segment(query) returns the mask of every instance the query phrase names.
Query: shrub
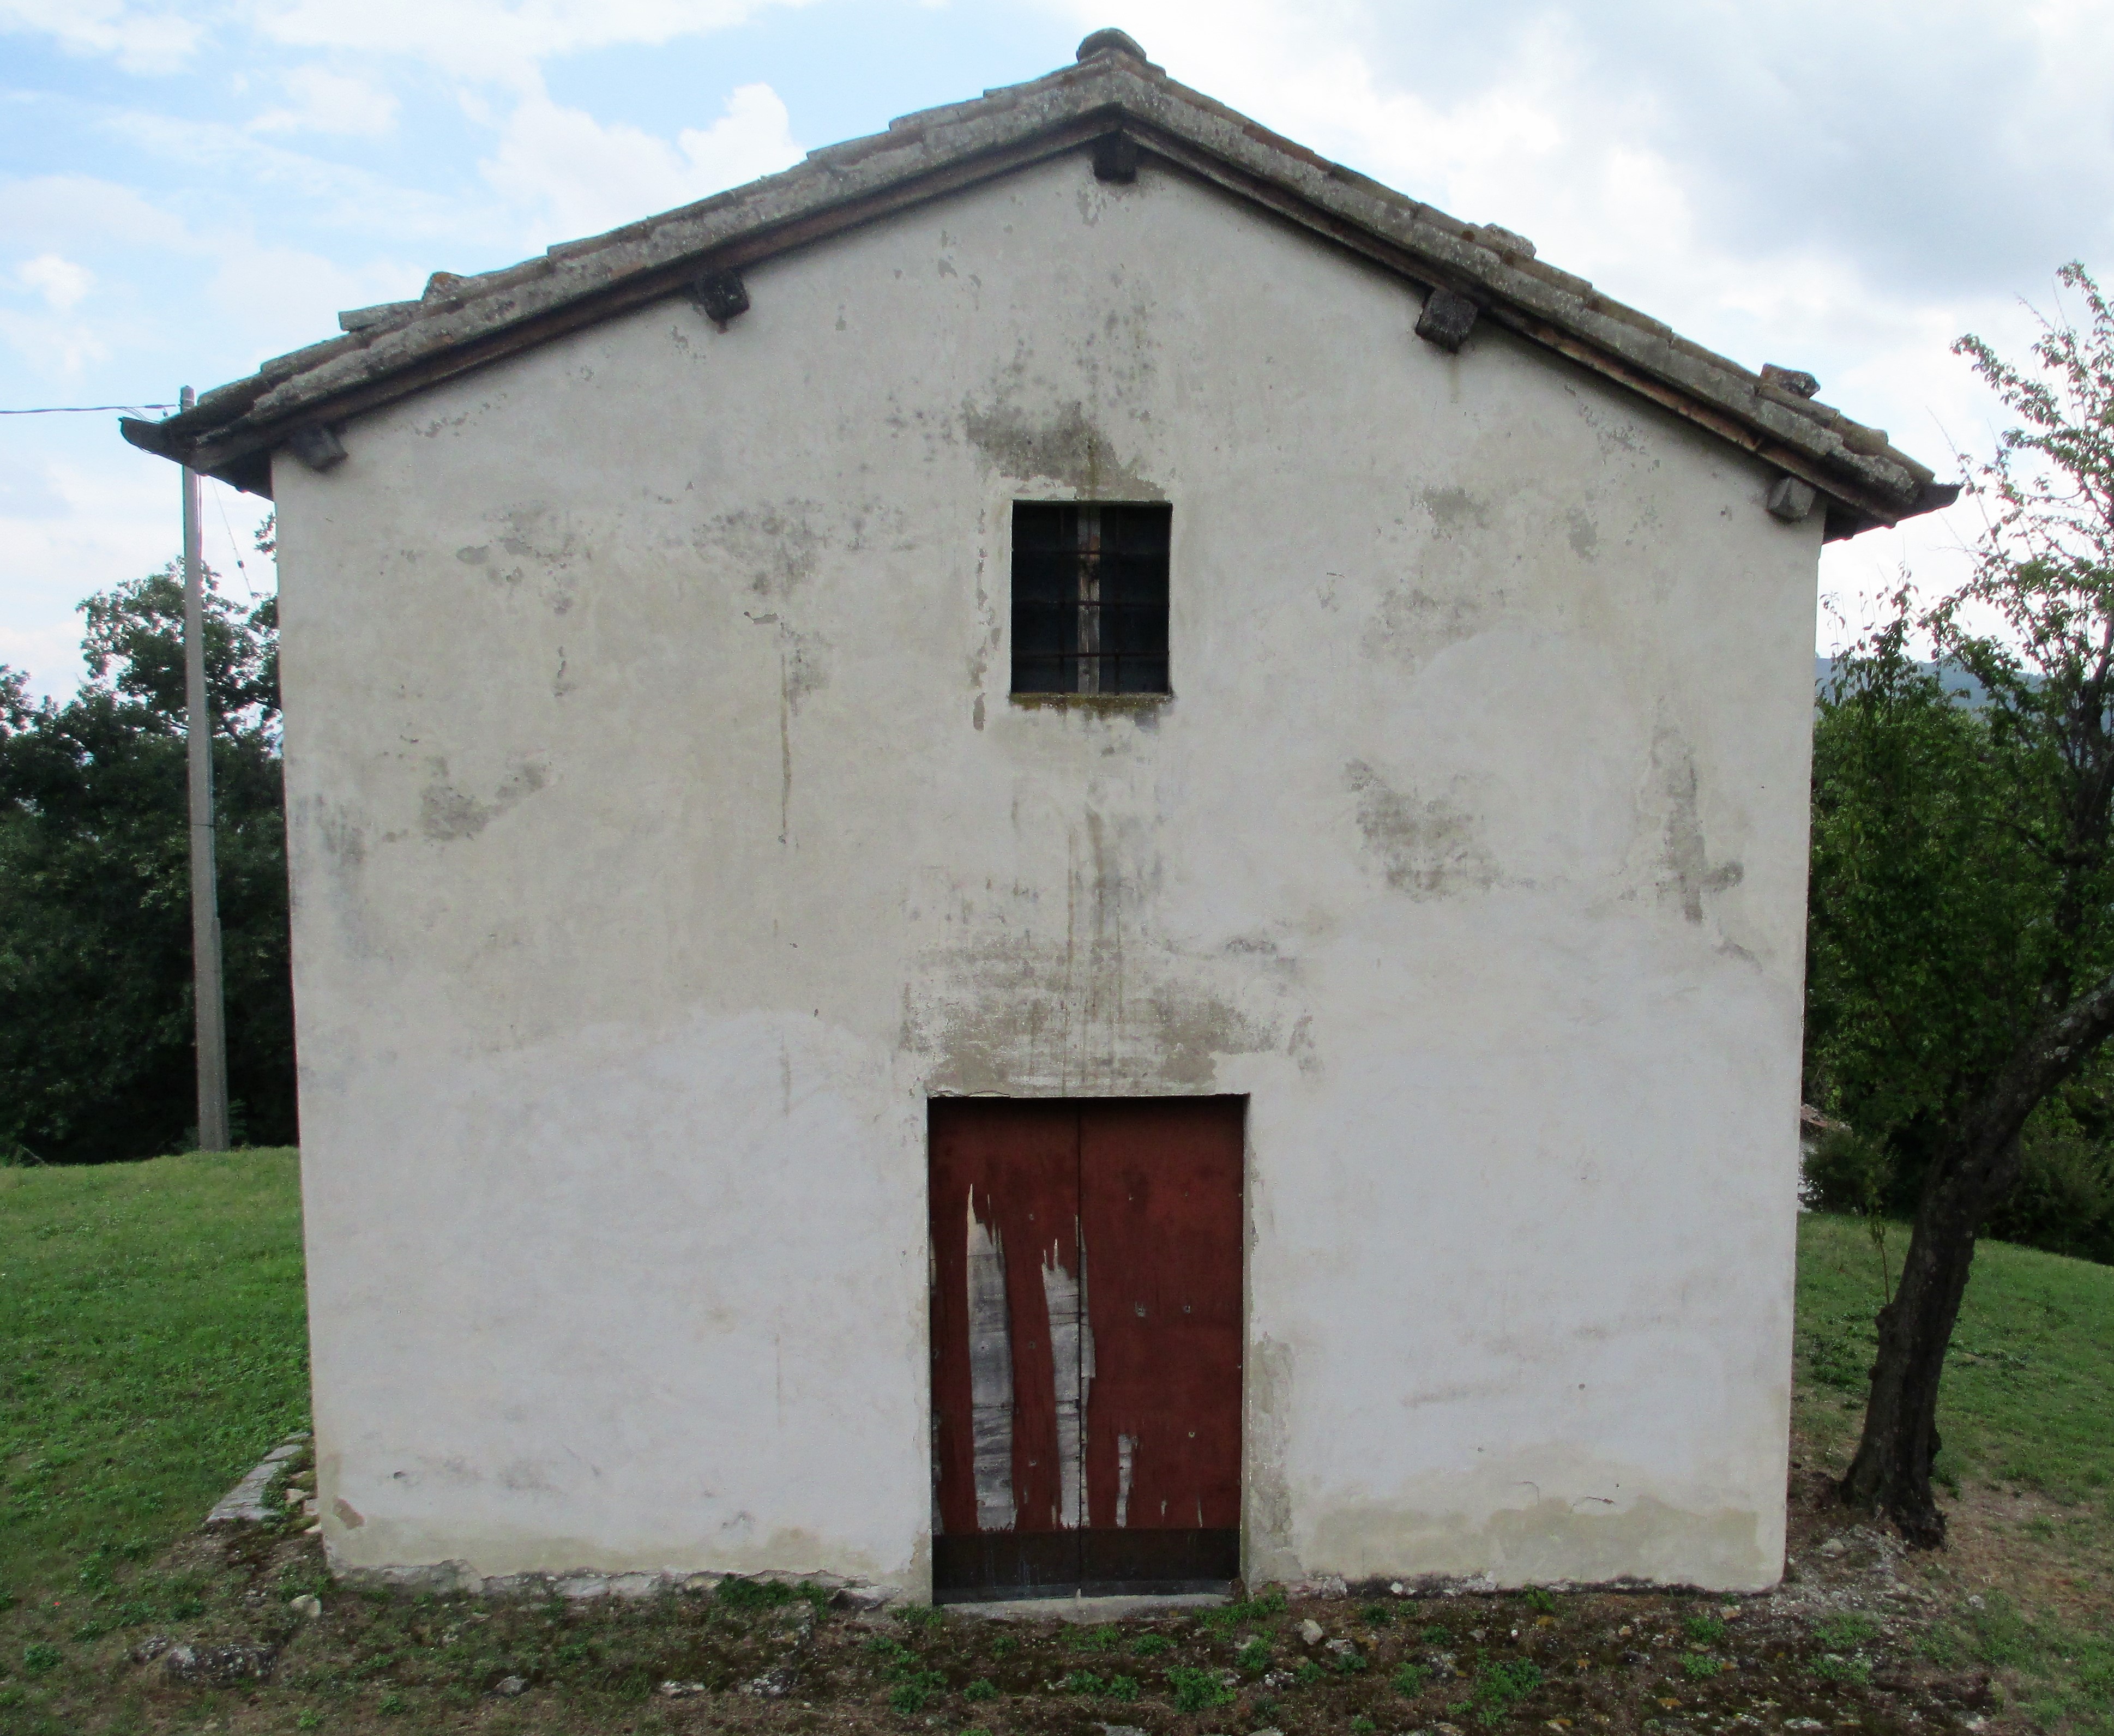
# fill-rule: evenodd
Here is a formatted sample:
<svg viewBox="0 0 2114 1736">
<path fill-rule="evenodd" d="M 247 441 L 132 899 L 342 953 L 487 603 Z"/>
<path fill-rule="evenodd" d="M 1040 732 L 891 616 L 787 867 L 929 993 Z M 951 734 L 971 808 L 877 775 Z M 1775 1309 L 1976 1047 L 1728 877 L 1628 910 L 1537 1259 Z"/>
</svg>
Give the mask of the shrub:
<svg viewBox="0 0 2114 1736">
<path fill-rule="evenodd" d="M 717 1601 L 730 1609 L 757 1610 L 780 1606 L 793 1601 L 797 1594 L 791 1587 L 781 1582 L 730 1578 L 720 1583 L 715 1595 Z"/>
<path fill-rule="evenodd" d="M 2021 1142 L 2021 1171 L 2016 1184 L 1992 1212 L 1984 1234 L 2061 1254 L 2114 1264 L 2114 1149 L 2080 1137 L 2029 1131 Z"/>
<path fill-rule="evenodd" d="M 1424 1667 L 1414 1662 L 1404 1661 L 1398 1665 L 1391 1679 L 1393 1685 L 1398 1693 L 1407 1697 L 1413 1697 L 1421 1693 L 1426 1685 L 1427 1674 Z"/>
<path fill-rule="evenodd" d="M 1684 1630 L 1691 1642 L 1708 1645 L 1718 1643 L 1726 1638 L 1727 1629 L 1723 1621 L 1714 1616 L 1700 1615 L 1686 1618 L 1683 1624 Z"/>
<path fill-rule="evenodd" d="M 1133 1654 L 1141 1656 L 1151 1656 L 1163 1654 L 1171 1650 L 1173 1642 L 1165 1636 L 1155 1633 L 1146 1633 L 1136 1639 L 1131 1648 Z"/>
<path fill-rule="evenodd" d="M 1271 1657 L 1270 1649 L 1267 1642 L 1257 1638 L 1242 1645 L 1236 1655 L 1235 1662 L 1239 1668 L 1252 1672 L 1261 1672 L 1268 1669 Z"/>
</svg>

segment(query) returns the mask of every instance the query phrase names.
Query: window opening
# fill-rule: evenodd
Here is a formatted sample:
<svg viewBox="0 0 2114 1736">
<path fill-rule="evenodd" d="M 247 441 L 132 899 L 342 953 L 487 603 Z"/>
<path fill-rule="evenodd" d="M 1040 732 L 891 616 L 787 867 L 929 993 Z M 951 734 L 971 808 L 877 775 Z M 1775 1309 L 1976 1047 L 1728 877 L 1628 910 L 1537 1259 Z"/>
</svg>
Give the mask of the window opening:
<svg viewBox="0 0 2114 1736">
<path fill-rule="evenodd" d="M 1168 692 L 1169 552 L 1171 508 L 1165 504 L 1015 502 L 1013 521 L 1013 691 L 1017 693 L 1142 694 Z"/>
</svg>

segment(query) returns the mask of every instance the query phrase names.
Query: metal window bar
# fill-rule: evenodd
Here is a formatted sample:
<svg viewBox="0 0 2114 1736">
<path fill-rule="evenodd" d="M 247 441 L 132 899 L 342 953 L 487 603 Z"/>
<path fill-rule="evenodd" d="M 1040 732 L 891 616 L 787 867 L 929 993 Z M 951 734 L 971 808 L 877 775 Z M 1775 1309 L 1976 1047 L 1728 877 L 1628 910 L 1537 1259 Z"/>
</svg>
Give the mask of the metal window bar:
<svg viewBox="0 0 2114 1736">
<path fill-rule="evenodd" d="M 1020 503 L 1014 508 L 1014 692 L 1094 695 L 1168 692 L 1168 561 L 1171 510 L 1165 505 Z"/>
</svg>

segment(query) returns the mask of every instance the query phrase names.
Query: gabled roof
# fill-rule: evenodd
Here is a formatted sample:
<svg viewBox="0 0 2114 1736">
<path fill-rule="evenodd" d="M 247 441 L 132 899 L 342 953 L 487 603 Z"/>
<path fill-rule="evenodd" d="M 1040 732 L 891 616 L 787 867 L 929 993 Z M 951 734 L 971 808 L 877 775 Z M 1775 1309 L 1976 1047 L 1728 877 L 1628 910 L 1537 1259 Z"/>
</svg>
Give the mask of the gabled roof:
<svg viewBox="0 0 2114 1736">
<path fill-rule="evenodd" d="M 895 120 L 885 132 L 824 148 L 783 172 L 480 276 L 435 273 L 420 299 L 341 313 L 342 335 L 268 362 L 254 375 L 205 393 L 193 409 L 160 422 L 122 421 L 126 440 L 253 491 L 269 493 L 269 453 L 285 445 L 313 463 L 337 453 L 332 426 L 459 374 L 842 231 L 1069 152 L 1091 148 L 1120 176 L 1134 153 L 1201 179 L 1388 268 L 1427 295 L 1427 335 L 1457 343 L 1465 322 L 1483 318 L 1662 406 L 1818 491 L 1833 537 L 1949 505 L 1957 491 L 1873 430 L 1814 400 L 1811 376 L 1769 366 L 1757 375 L 1536 258 L 1531 243 L 1495 226 L 1467 224 L 1325 159 L 1169 78 L 1122 31 L 1100 30 L 1085 39 L 1076 64 L 1032 81 Z"/>
</svg>

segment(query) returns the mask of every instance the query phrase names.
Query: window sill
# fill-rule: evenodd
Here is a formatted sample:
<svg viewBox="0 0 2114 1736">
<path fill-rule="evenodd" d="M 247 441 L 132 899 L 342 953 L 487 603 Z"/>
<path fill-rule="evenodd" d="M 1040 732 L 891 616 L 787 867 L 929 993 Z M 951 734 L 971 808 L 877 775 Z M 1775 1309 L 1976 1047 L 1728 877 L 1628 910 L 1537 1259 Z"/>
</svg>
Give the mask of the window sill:
<svg viewBox="0 0 2114 1736">
<path fill-rule="evenodd" d="M 1026 709 L 1046 709 L 1108 713 L 1150 711 L 1172 701 L 1173 693 L 1089 694 L 1060 692 L 1012 692 L 1008 696 L 1010 705 Z"/>
</svg>

